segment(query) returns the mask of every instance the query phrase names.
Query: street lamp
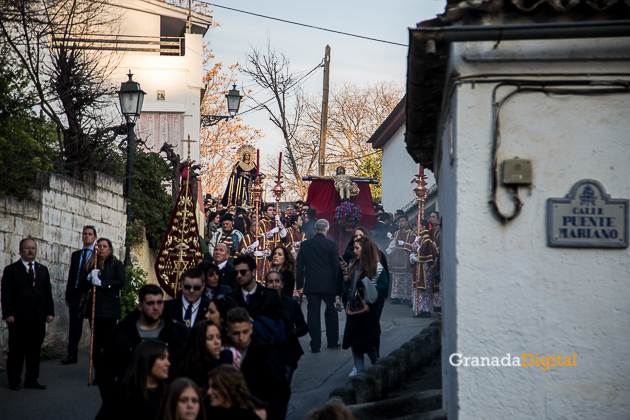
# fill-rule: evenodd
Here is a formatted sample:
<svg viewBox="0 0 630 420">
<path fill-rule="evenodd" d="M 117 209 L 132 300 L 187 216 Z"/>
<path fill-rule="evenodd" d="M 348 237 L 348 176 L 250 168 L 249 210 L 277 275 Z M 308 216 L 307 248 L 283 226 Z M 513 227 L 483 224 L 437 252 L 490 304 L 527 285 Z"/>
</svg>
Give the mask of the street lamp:
<svg viewBox="0 0 630 420">
<path fill-rule="evenodd" d="M 136 120 L 140 115 L 145 94 L 141 89 L 139 83 L 133 81 L 131 72 L 129 70 L 129 80 L 121 84 L 121 88 L 118 92 L 121 110 L 126 120 L 128 131 L 127 160 L 127 227 L 131 226 L 132 210 L 131 206 L 133 183 L 133 165 L 135 149 L 135 128 Z M 126 247 L 125 262 L 125 266 L 132 266 L 130 255 L 130 247 L 128 243 Z"/>
<path fill-rule="evenodd" d="M 228 111 L 229 115 L 227 116 L 201 115 L 201 127 L 209 127 L 215 125 L 219 122 L 223 120 L 228 120 L 235 117 L 239 109 L 242 97 L 236 87 L 235 83 L 232 88 L 225 97 L 227 98 L 228 107 Z"/>
</svg>

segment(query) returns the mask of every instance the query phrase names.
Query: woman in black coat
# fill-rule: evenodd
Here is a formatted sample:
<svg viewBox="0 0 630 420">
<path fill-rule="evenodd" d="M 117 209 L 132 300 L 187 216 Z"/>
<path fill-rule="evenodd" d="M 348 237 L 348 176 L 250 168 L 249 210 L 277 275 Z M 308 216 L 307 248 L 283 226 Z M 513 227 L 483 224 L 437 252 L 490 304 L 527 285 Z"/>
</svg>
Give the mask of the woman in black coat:
<svg viewBox="0 0 630 420">
<path fill-rule="evenodd" d="M 277 290 L 281 297 L 288 321 L 287 326 L 288 333 L 284 357 L 287 367 L 287 378 L 290 384 L 294 372 L 297 368 L 298 362 L 304 352 L 298 339 L 308 333 L 308 327 L 306 323 L 298 301 L 291 297 L 285 296 L 283 289 L 284 285 L 281 273 L 275 270 L 270 270 L 265 277 L 265 283 L 267 287 Z"/>
<path fill-rule="evenodd" d="M 106 238 L 100 238 L 96 243 L 96 251 L 87 263 L 86 268 L 88 275 L 81 287 L 83 291 L 88 293 L 88 299 L 87 308 L 84 314 L 85 318 L 91 319 L 94 312 L 93 347 L 94 366 L 96 372 L 95 383 L 98 377 L 101 366 L 102 350 L 107 338 L 121 316 L 120 292 L 125 285 L 126 277 L 123 263 L 114 256 L 111 241 Z M 96 294 L 94 311 L 92 309 L 93 295 L 94 290 Z"/>
</svg>

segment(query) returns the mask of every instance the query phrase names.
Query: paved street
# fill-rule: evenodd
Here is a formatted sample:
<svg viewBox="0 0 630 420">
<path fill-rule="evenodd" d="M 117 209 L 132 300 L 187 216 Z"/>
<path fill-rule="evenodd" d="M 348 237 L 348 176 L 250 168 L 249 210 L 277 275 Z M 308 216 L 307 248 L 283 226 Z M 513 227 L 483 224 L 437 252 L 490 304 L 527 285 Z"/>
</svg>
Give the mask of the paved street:
<svg viewBox="0 0 630 420">
<path fill-rule="evenodd" d="M 52 420 L 93 419 L 100 407 L 100 398 L 97 387 L 87 387 L 87 351 L 83 351 L 77 365 L 61 366 L 58 360 L 42 362 L 40 381 L 48 386 L 47 390 L 22 389 L 17 392 L 9 391 L 6 372 L 0 373 L 0 417 L 4 420 L 20 420 L 41 419 Z M 322 339 L 324 344 L 321 353 L 311 355 L 308 335 L 302 338 L 302 346 L 307 352 L 302 358 L 292 381 L 292 393 L 287 420 L 301 420 L 310 409 L 326 401 L 331 390 L 344 385 L 353 366 L 350 350 L 326 350 L 325 334 Z M 435 319 L 416 319 L 411 317 L 411 310 L 405 306 L 385 304 L 381 323 L 383 331 L 381 349 L 381 355 L 385 356 L 418 333 Z M 340 331 L 344 332 L 345 318 L 342 314 L 340 318 Z"/>
</svg>

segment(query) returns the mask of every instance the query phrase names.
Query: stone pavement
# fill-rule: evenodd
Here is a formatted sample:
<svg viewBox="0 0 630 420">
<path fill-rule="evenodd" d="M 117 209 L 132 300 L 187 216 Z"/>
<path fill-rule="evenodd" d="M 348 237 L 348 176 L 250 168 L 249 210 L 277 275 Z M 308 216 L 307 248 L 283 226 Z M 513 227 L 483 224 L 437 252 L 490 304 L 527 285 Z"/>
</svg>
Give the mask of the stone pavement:
<svg viewBox="0 0 630 420">
<path fill-rule="evenodd" d="M 100 408 L 101 401 L 97 386 L 87 386 L 87 370 L 88 366 L 87 349 L 80 352 L 78 365 L 60 366 L 59 359 L 42 362 L 40 381 L 49 387 L 45 390 L 22 389 L 16 392 L 8 390 L 8 382 L 5 372 L 0 372 L 0 419 L 5 420 L 52 420 L 93 419 Z M 344 386 L 349 380 L 348 376 L 353 366 L 350 350 L 330 350 L 325 347 L 326 341 L 322 332 L 324 346 L 319 354 L 310 354 L 309 336 L 301 337 L 301 343 L 306 352 L 300 361 L 299 366 L 293 377 L 291 398 L 288 411 L 287 420 L 301 420 L 313 408 L 326 402 L 333 389 Z M 382 333 L 381 355 L 385 356 L 398 348 L 417 334 L 435 319 L 419 319 L 411 317 L 411 309 L 405 306 L 386 303 L 381 320 Z M 340 334 L 344 334 L 345 316 L 340 314 Z M 366 360 L 366 366 L 371 365 Z M 322 327 L 325 325 L 322 318 Z"/>
</svg>

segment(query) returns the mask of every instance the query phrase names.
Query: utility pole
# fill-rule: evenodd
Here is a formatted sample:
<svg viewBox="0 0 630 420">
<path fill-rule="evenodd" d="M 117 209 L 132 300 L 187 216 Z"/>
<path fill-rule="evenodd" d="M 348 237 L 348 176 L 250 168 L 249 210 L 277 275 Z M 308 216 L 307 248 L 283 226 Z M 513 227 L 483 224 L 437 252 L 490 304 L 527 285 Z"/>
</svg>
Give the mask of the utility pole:
<svg viewBox="0 0 630 420">
<path fill-rule="evenodd" d="M 325 49 L 324 70 L 323 92 L 322 103 L 320 137 L 319 171 L 319 176 L 325 176 L 325 170 L 326 139 L 327 127 L 328 111 L 329 89 L 330 61 L 330 47 L 328 44 Z"/>
</svg>

